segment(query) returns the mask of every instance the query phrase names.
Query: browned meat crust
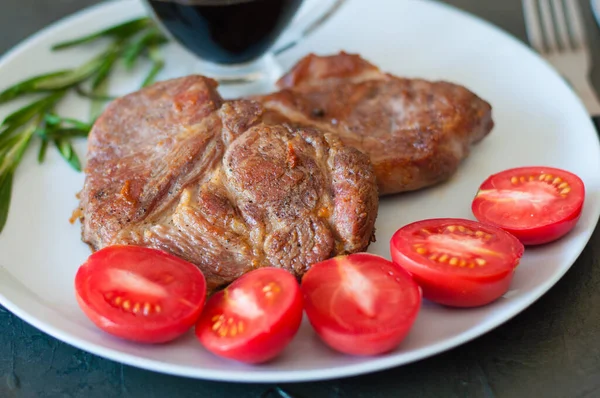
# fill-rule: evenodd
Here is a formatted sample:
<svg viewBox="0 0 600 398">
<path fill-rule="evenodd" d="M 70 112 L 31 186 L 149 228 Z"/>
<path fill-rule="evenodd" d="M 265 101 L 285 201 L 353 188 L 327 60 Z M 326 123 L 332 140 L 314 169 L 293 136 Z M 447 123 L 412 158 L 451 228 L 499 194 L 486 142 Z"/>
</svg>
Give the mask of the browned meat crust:
<svg viewBox="0 0 600 398">
<path fill-rule="evenodd" d="M 269 110 L 268 119 L 275 124 L 287 120 L 297 125 L 310 125 L 329 130 L 338 135 L 344 143 L 352 146 L 369 155 L 373 164 L 381 195 L 420 189 L 447 180 L 456 170 L 463 159 L 468 156 L 471 145 L 483 139 L 493 128 L 491 106 L 472 92 L 461 86 L 443 81 L 431 82 L 425 80 L 401 78 L 385 73 L 359 56 L 343 53 L 330 56 L 309 55 L 297 63 L 278 83 L 281 91 L 256 98 Z"/>
<path fill-rule="evenodd" d="M 378 196 L 374 173 L 368 157 L 353 148 L 343 145 L 335 135 L 323 134 L 313 127 L 292 127 L 284 125 L 266 125 L 261 122 L 263 110 L 258 103 L 246 100 L 223 101 L 217 93 L 215 81 L 199 76 L 190 76 L 159 83 L 114 101 L 97 121 L 89 137 L 88 162 L 84 187 L 81 193 L 82 238 L 95 249 L 116 244 L 130 244 L 162 249 L 194 263 L 203 271 L 211 290 L 232 281 L 244 273 L 257 267 L 272 266 L 284 268 L 299 276 L 313 263 L 333 256 L 366 250 L 374 235 L 374 226 L 378 205 Z"/>
</svg>

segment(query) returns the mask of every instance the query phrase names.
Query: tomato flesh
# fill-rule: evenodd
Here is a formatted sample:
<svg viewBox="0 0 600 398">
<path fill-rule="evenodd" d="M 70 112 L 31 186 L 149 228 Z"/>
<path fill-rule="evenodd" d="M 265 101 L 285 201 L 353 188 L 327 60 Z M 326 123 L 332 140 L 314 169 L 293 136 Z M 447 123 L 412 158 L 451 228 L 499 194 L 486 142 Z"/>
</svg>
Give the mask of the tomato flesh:
<svg viewBox="0 0 600 398">
<path fill-rule="evenodd" d="M 101 329 L 115 336 L 132 341 L 146 343 L 162 343 L 175 339 L 190 329 L 199 317 L 205 301 L 206 293 L 206 285 L 204 276 L 196 266 L 177 257 L 158 250 L 134 246 L 117 245 L 108 247 L 93 253 L 77 272 L 75 280 L 76 297 L 80 307 L 92 322 Z"/>
<path fill-rule="evenodd" d="M 585 195 L 585 189 L 582 180 L 574 174 L 560 169 L 545 167 L 525 167 L 506 170 L 491 176 L 483 182 L 472 203 L 472 212 L 479 221 L 497 226 L 509 232 L 518 238 L 524 245 L 536 245 L 548 243 L 557 240 L 572 230 L 578 221 L 582 211 Z"/>
<path fill-rule="evenodd" d="M 343 353 L 355 355 L 375 355 L 387 352 L 398 346 L 410 331 L 419 311 L 421 302 L 421 290 L 406 271 L 397 265 L 381 257 L 366 253 L 357 253 L 352 255 L 336 257 L 313 265 L 303 277 L 301 287 L 304 295 L 305 311 L 312 326 L 321 339 L 332 348 Z"/>
<path fill-rule="evenodd" d="M 301 323 L 303 312 L 302 295 L 297 281 L 289 272 L 279 268 L 265 267 L 250 272 L 239 278 L 226 288 L 210 298 L 196 326 L 196 336 L 206 349 L 219 356 L 247 363 L 262 363 L 277 357 L 295 336 Z"/>
<path fill-rule="evenodd" d="M 513 236 L 499 228 L 468 220 L 446 218 L 419 221 L 400 228 L 393 236 L 390 243 L 392 260 L 411 273 L 414 279 L 422 287 L 424 298 L 443 305 L 458 307 L 473 307 L 487 304 L 499 298 L 508 290 L 516 267 L 524 251 L 523 245 Z"/>
</svg>

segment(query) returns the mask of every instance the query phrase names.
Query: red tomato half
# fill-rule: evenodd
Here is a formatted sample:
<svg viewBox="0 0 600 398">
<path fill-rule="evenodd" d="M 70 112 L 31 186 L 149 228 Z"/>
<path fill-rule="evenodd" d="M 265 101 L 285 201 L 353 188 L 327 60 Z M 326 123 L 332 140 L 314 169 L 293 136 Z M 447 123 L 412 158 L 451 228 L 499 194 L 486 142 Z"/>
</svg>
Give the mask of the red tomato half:
<svg viewBox="0 0 600 398">
<path fill-rule="evenodd" d="M 495 225 L 509 232 L 518 238 L 524 245 L 534 245 L 547 243 L 562 237 L 574 227 L 580 217 L 584 201 L 585 193 L 584 184 L 578 176 L 563 170 L 546 167 L 525 167 L 507 170 L 491 176 L 481 185 L 472 205 L 473 214 L 479 221 Z"/>
<path fill-rule="evenodd" d="M 297 281 L 289 272 L 279 268 L 265 267 L 250 272 L 239 278 L 226 288 L 211 297 L 196 326 L 196 335 L 205 348 L 217 355 L 247 363 L 259 363 L 267 361 L 279 355 L 296 334 L 302 321 L 303 308 L 301 292 Z"/>
<path fill-rule="evenodd" d="M 192 264 L 174 256 L 158 250 L 133 246 L 110 246 L 94 253 L 78 270 L 75 280 L 75 286 L 78 303 L 87 316 L 101 329 L 113 335 L 136 342 L 153 343 L 160 343 L 172 340 L 183 334 L 193 326 L 202 311 L 206 294 L 205 278 L 199 269 Z"/>
<path fill-rule="evenodd" d="M 410 224 L 398 230 L 391 239 L 391 252 L 393 260 L 411 273 L 414 279 L 423 288 L 423 296 L 428 300 L 449 306 L 464 307 L 480 306 L 494 301 L 508 290 L 515 269 L 524 251 L 523 245 L 513 236 L 499 228 L 468 220 L 447 218 L 424 220 Z"/>
<path fill-rule="evenodd" d="M 336 257 L 313 265 L 303 277 L 301 286 L 305 301 L 305 310 L 312 326 L 323 341 L 339 352 L 355 355 L 377 355 L 391 350 L 398 346 L 409 332 L 418 314 L 421 303 L 421 290 L 406 271 L 397 265 L 381 257 L 365 253 L 357 253 L 352 255 Z"/>
</svg>

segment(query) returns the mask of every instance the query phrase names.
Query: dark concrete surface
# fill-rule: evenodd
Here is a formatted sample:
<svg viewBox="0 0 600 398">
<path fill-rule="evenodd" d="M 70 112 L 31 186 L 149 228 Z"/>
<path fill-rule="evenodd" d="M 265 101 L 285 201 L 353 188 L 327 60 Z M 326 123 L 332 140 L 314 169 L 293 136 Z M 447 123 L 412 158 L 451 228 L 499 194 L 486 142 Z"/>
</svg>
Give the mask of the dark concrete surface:
<svg viewBox="0 0 600 398">
<path fill-rule="evenodd" d="M 495 397 L 593 398 L 600 397 L 600 229 L 597 229 L 584 252 L 571 269 L 554 288 L 528 309 L 502 326 L 472 342 L 440 355 L 406 366 L 355 378 L 281 386 L 294 396 L 311 398 L 376 397 Z M 145 397 L 276 397 L 265 392 L 274 386 L 200 381 L 158 374 L 126 366 L 85 353 L 36 330 L 0 307 L 0 398 L 25 397 Z M 0 54 L 35 31 L 68 14 L 97 2 L 93 0 L 0 0 Z M 526 38 L 520 0 L 447 0 L 447 2 L 491 21 L 521 39 Z M 593 23 L 588 3 L 582 0 L 585 11 L 596 64 L 600 67 L 600 32 Z M 600 89 L 600 69 L 594 72 L 596 87 Z"/>
</svg>

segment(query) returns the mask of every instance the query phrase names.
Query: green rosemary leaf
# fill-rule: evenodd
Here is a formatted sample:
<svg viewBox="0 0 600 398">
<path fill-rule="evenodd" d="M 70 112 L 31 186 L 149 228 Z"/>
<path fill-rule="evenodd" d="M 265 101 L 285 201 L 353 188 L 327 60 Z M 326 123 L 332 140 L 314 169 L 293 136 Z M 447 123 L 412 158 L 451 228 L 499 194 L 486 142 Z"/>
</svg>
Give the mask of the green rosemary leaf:
<svg viewBox="0 0 600 398">
<path fill-rule="evenodd" d="M 56 139 L 55 142 L 56 145 L 63 158 L 68 161 L 70 159 L 72 152 L 72 148 L 69 143 L 68 140 L 64 139 Z"/>
<path fill-rule="evenodd" d="M 0 160 L 3 161 L 3 159 L 10 151 L 14 146 L 18 144 L 21 138 L 20 135 L 15 135 L 11 136 L 7 136 L 1 137 L 0 142 Z"/>
<path fill-rule="evenodd" d="M 62 157 L 77 171 L 81 171 L 81 165 L 79 159 L 72 146 L 68 139 L 64 138 L 59 138 L 54 140 L 55 144 L 57 147 Z"/>
<path fill-rule="evenodd" d="M 73 148 L 71 148 L 71 158 L 69 159 L 69 163 L 76 171 L 81 172 L 82 170 L 81 164 L 79 158 L 77 154 Z"/>
<path fill-rule="evenodd" d="M 0 104 L 17 98 L 25 94 L 28 94 L 47 91 L 54 91 L 66 89 L 85 80 L 97 72 L 104 61 L 107 54 L 105 53 L 89 61 L 85 64 L 75 69 L 37 76 L 14 86 L 0 93 Z"/>
<path fill-rule="evenodd" d="M 62 70 L 64 71 L 53 72 L 41 75 L 35 76 L 26 80 L 20 82 L 6 89 L 0 93 L 0 104 L 5 103 L 12 100 L 17 98 L 22 95 L 34 92 L 39 91 L 36 87 L 39 82 L 42 82 L 48 79 L 54 79 L 59 78 L 71 73 L 71 70 Z"/>
<path fill-rule="evenodd" d="M 84 81 L 99 71 L 105 60 L 108 54 L 107 53 L 103 53 L 79 67 L 74 69 L 70 73 L 63 75 L 49 78 L 37 82 L 33 87 L 37 90 L 59 90 L 68 88 Z"/>
<path fill-rule="evenodd" d="M 108 77 L 116 60 L 118 59 L 119 54 L 119 50 L 116 50 L 107 55 L 107 56 L 102 64 L 99 68 L 97 73 L 94 78 L 91 84 L 92 90 L 94 90 L 107 80 Z"/>
<path fill-rule="evenodd" d="M 6 117 L 2 123 L 2 126 L 10 127 L 11 126 L 21 126 L 35 116 L 52 106 L 66 94 L 63 90 L 49 95 L 38 100 L 14 112 Z M 0 133 L 1 136 L 4 133 Z"/>
<path fill-rule="evenodd" d="M 166 43 L 167 39 L 162 35 L 158 29 L 153 28 L 147 32 L 139 37 L 135 40 L 131 42 L 125 50 L 123 58 L 125 66 L 128 70 L 132 69 L 140 55 L 144 52 L 148 45 L 160 45 Z"/>
<path fill-rule="evenodd" d="M 77 129 L 89 131 L 91 129 L 92 125 L 88 123 L 71 118 L 62 117 L 53 113 L 48 113 L 44 116 L 46 124 L 51 124 L 55 126 L 63 124 L 65 125 L 69 125 Z"/>
<path fill-rule="evenodd" d="M 89 130 L 84 130 L 76 128 L 61 128 L 59 129 L 53 129 L 45 132 L 45 136 L 50 139 L 67 138 L 86 138 L 89 134 Z"/>
<path fill-rule="evenodd" d="M 40 164 L 44 162 L 48 146 L 48 140 L 44 137 L 42 137 L 41 142 L 40 148 L 38 153 L 38 157 L 37 159 Z"/>
<path fill-rule="evenodd" d="M 57 126 L 61 124 L 63 119 L 59 116 L 53 113 L 46 113 L 44 116 L 44 121 L 46 126 L 49 127 L 53 127 Z"/>
<path fill-rule="evenodd" d="M 155 79 L 158 74 L 164 67 L 164 61 L 159 51 L 158 46 L 152 45 L 149 49 L 149 56 L 153 63 L 150 71 L 148 75 L 142 84 L 142 87 L 145 87 L 154 83 Z"/>
<path fill-rule="evenodd" d="M 111 101 L 117 98 L 118 97 L 107 95 L 95 94 L 89 91 L 87 91 L 79 86 L 77 86 L 75 90 L 76 90 L 77 94 L 81 96 L 82 97 L 94 100 L 94 101 L 107 102 Z"/>
<path fill-rule="evenodd" d="M 17 167 L 20 162 L 23 155 L 28 146 L 37 127 L 37 123 L 31 123 L 18 135 L 9 140 L 10 146 L 5 142 L 1 149 L 0 164 L 0 176 L 1 176 L 7 173 L 12 173 Z"/>
<path fill-rule="evenodd" d="M 147 17 L 141 17 L 143 18 L 136 19 L 119 24 L 79 38 L 56 44 L 52 48 L 52 50 L 59 50 L 83 44 L 92 42 L 100 38 L 107 37 L 111 37 L 126 38 L 136 33 L 150 25 L 152 21 Z"/>
<path fill-rule="evenodd" d="M 10 205 L 12 189 L 12 184 L 14 173 L 21 160 L 24 153 L 29 145 L 32 136 L 36 128 L 35 124 L 31 123 L 23 133 L 14 137 L 15 141 L 14 144 L 2 151 L 0 158 L 0 234 L 4 228 L 8 217 Z"/>
<path fill-rule="evenodd" d="M 9 172 L 3 175 L 0 175 L 0 233 L 1 233 L 7 222 L 11 198 L 12 185 L 13 177 L 13 172 Z"/>
</svg>

